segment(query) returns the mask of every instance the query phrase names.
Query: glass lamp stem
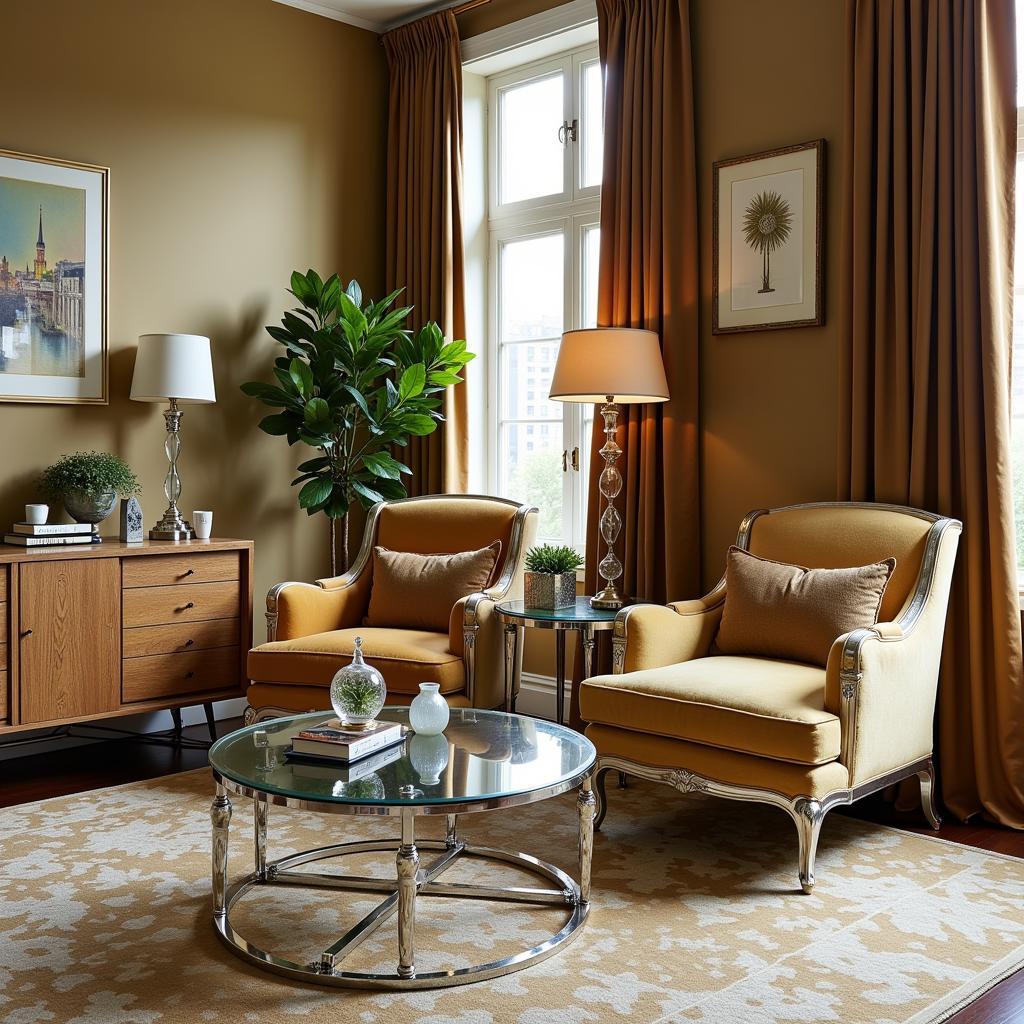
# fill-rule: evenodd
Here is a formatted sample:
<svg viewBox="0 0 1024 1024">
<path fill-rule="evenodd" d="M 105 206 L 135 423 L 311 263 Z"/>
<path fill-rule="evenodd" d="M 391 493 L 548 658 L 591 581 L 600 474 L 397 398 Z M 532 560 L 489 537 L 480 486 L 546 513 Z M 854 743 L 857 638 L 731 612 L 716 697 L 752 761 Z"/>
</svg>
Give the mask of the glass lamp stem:
<svg viewBox="0 0 1024 1024">
<path fill-rule="evenodd" d="M 605 443 L 599 451 L 606 465 L 599 476 L 599 490 L 604 499 L 605 508 L 599 519 L 600 532 L 607 546 L 607 553 L 598 565 L 598 574 L 604 582 L 603 588 L 591 600 L 591 605 L 596 608 L 616 609 L 623 606 L 625 599 L 619 589 L 617 581 L 623 572 L 622 564 L 615 554 L 614 545 L 622 526 L 622 519 L 614 503 L 622 487 L 622 477 L 615 465 L 622 453 L 616 439 L 618 408 L 610 394 L 600 411 L 604 424 Z"/>
<path fill-rule="evenodd" d="M 164 492 L 169 504 L 162 517 L 150 532 L 150 538 L 157 540 L 179 540 L 192 538 L 194 533 L 189 523 L 183 519 L 177 505 L 181 492 L 181 481 L 177 468 L 177 460 L 181 449 L 180 432 L 180 423 L 183 413 L 178 407 L 177 399 L 171 398 L 168 410 L 164 414 L 167 433 L 164 448 L 169 464 L 169 468 L 164 483 Z"/>
</svg>

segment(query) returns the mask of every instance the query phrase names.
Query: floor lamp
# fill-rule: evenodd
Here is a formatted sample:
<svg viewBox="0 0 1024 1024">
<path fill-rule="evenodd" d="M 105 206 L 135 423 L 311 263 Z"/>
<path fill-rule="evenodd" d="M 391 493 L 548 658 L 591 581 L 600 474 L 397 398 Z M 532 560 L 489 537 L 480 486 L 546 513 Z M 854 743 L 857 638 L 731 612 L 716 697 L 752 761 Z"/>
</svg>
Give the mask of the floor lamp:
<svg viewBox="0 0 1024 1024">
<path fill-rule="evenodd" d="M 622 453 L 616 439 L 618 404 L 637 404 L 668 401 L 669 392 L 657 333 L 648 330 L 628 328 L 594 328 L 569 331 L 563 334 L 551 385 L 550 399 L 589 404 L 603 403 L 600 410 L 605 440 L 600 452 L 605 464 L 599 478 L 599 489 L 606 502 L 599 521 L 601 535 L 607 546 L 607 552 L 597 567 L 605 586 L 590 600 L 594 608 L 618 609 L 626 602 L 617 583 L 624 569 L 613 549 L 622 526 L 622 518 L 614 502 L 622 487 L 622 477 L 616 465 Z"/>
</svg>

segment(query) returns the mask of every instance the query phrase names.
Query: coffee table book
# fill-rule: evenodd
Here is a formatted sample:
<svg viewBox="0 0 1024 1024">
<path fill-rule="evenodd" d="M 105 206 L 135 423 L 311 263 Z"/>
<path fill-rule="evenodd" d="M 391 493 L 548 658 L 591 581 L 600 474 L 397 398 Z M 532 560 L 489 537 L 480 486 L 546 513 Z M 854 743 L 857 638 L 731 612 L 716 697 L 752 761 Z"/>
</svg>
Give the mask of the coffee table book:
<svg viewBox="0 0 1024 1024">
<path fill-rule="evenodd" d="M 19 533 L 7 533 L 4 537 L 4 543 L 29 548 L 92 544 L 94 540 L 91 531 L 86 533 L 62 534 L 30 535 Z"/>
<path fill-rule="evenodd" d="M 344 727 L 338 719 L 331 719 L 319 726 L 297 733 L 293 739 L 291 749 L 293 753 L 345 761 L 354 761 L 401 741 L 404 735 L 401 725 L 389 722 L 378 722 L 358 730 Z"/>
<path fill-rule="evenodd" d="M 12 527 L 12 531 L 17 534 L 31 536 L 68 535 L 90 535 L 94 532 L 92 523 L 52 523 L 34 524 L 23 522 L 15 522 Z"/>
</svg>

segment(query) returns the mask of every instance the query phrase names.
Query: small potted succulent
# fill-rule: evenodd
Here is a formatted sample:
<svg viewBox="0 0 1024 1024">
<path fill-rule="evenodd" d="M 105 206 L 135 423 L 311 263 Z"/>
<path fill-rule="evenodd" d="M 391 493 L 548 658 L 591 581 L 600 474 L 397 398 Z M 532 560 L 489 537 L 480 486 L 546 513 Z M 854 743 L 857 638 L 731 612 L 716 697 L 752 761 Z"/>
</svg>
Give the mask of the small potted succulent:
<svg viewBox="0 0 1024 1024">
<path fill-rule="evenodd" d="M 121 458 L 113 454 L 92 452 L 88 453 L 77 452 L 66 455 L 45 470 L 40 479 L 40 487 L 50 498 L 62 501 L 67 512 L 75 522 L 98 524 L 110 515 L 119 495 L 126 498 L 138 494 L 141 489 L 135 474 Z"/>
<path fill-rule="evenodd" d="M 576 598 L 576 572 L 583 560 L 573 548 L 568 546 L 555 546 L 547 544 L 529 549 L 525 561 L 525 606 L 532 608 L 551 610 L 574 606 Z"/>
</svg>

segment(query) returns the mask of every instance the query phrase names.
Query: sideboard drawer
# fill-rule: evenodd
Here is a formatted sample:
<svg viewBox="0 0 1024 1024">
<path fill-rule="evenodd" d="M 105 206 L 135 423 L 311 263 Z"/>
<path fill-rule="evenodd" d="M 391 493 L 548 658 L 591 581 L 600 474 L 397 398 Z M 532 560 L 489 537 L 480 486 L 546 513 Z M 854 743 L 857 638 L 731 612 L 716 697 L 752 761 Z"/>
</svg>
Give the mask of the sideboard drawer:
<svg viewBox="0 0 1024 1024">
<path fill-rule="evenodd" d="M 209 552 L 189 554 L 141 556 L 123 559 L 123 587 L 130 588 L 238 580 L 240 575 L 239 555 L 235 552 Z"/>
<path fill-rule="evenodd" d="M 8 619 L 8 607 L 7 603 L 0 601 L 0 645 L 7 643 Z M 3 668 L 6 663 L 6 660 L 0 660 L 0 668 Z"/>
<path fill-rule="evenodd" d="M 123 594 L 123 622 L 125 627 L 156 625 L 207 619 L 236 618 L 240 615 L 241 596 L 239 582 L 233 581 L 190 584 L 178 586 L 155 586 L 126 589 Z"/>
<path fill-rule="evenodd" d="M 9 716 L 8 687 L 8 674 L 6 670 L 6 648 L 0 649 L 0 679 L 0 722 L 6 722 Z"/>
<path fill-rule="evenodd" d="M 7 592 L 8 586 L 7 582 L 8 570 L 6 566 L 0 566 L 0 602 L 7 602 Z"/>
<path fill-rule="evenodd" d="M 201 691 L 221 691 L 238 688 L 240 667 L 238 646 L 210 650 L 131 658 L 124 660 L 123 675 L 123 701 L 128 702 L 175 697 Z"/>
<path fill-rule="evenodd" d="M 123 630 L 123 653 L 125 658 L 141 657 L 190 651 L 206 650 L 237 645 L 239 641 L 239 619 L 227 618 L 138 627 Z"/>
</svg>

